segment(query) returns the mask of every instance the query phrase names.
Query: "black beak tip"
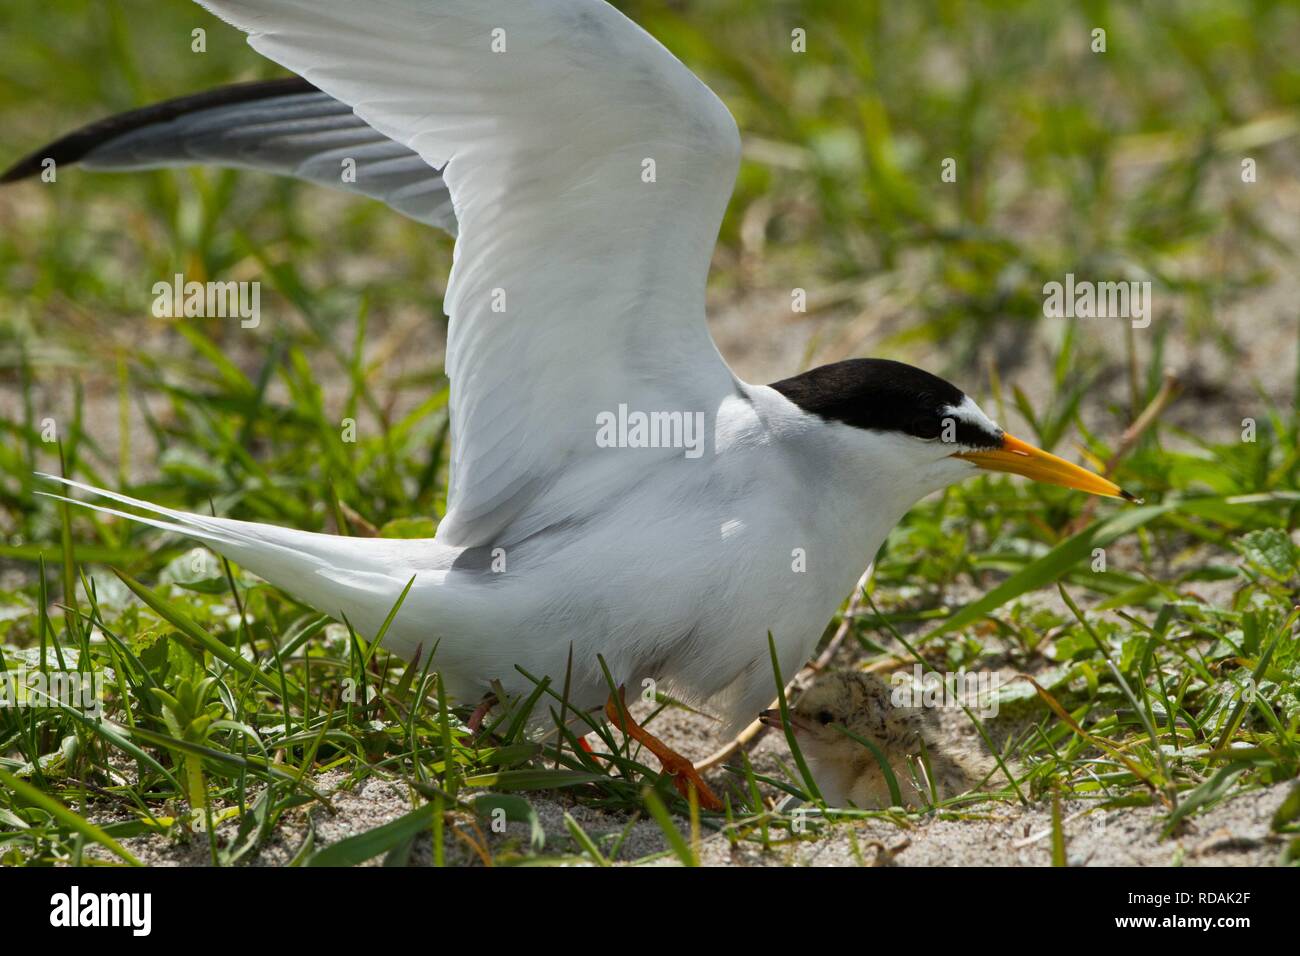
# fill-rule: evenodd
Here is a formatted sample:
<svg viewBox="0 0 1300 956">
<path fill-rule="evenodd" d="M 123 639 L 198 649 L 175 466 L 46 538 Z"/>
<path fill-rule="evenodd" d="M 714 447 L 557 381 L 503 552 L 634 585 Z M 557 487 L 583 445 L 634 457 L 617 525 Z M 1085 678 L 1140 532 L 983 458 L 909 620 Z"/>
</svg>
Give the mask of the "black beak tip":
<svg viewBox="0 0 1300 956">
<path fill-rule="evenodd" d="M 1144 503 L 1145 500 L 1123 489 L 1120 489 L 1120 497 L 1124 500 L 1140 505 Z"/>
</svg>

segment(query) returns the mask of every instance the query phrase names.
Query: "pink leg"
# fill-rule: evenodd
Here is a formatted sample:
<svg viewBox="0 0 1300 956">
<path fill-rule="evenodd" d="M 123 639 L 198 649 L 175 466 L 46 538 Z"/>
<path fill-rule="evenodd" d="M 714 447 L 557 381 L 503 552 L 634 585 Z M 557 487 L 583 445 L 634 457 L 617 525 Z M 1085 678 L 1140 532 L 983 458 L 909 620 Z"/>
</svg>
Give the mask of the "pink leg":
<svg viewBox="0 0 1300 956">
<path fill-rule="evenodd" d="M 473 733 L 477 734 L 480 730 L 488 711 L 498 702 L 494 694 L 489 693 L 480 700 L 470 717 L 467 724 L 468 729 Z"/>
</svg>

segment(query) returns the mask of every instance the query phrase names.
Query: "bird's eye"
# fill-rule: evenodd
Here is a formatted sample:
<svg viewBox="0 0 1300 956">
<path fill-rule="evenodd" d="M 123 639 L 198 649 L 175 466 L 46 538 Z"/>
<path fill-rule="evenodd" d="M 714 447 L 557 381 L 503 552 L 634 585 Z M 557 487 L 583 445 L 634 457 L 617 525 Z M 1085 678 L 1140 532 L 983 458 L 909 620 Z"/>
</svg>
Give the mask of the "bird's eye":
<svg viewBox="0 0 1300 956">
<path fill-rule="evenodd" d="M 828 725 L 833 722 L 834 718 L 833 714 L 827 710 L 820 710 L 816 716 L 816 718 L 821 725 Z"/>
<path fill-rule="evenodd" d="M 940 422 L 935 418 L 928 416 L 920 416 L 910 422 L 908 430 L 913 436 L 924 440 L 933 440 L 939 437 L 940 431 Z"/>
</svg>

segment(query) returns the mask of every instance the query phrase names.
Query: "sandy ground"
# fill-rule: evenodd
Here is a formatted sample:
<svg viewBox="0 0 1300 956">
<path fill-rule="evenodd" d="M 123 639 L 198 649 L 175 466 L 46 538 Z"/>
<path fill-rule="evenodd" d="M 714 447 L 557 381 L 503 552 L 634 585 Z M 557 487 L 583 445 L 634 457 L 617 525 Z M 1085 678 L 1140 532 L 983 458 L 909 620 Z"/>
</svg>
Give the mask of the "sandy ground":
<svg viewBox="0 0 1300 956">
<path fill-rule="evenodd" d="M 734 841 L 705 829 L 698 847 L 698 861 L 705 866 L 848 866 L 871 865 L 932 866 L 1046 866 L 1051 864 L 1051 810 L 1046 801 L 1021 805 L 991 801 L 964 808 L 962 814 L 912 815 L 897 821 L 877 818 L 827 822 L 808 815 L 805 833 L 797 839 L 775 829 L 769 847 L 754 841 Z M 1256 866 L 1276 864 L 1283 849 L 1283 838 L 1271 832 L 1270 819 L 1291 785 L 1283 784 L 1244 792 L 1187 821 L 1166 838 L 1162 816 L 1156 808 L 1128 808 L 1103 811 L 1080 801 L 1064 801 L 1061 807 L 1068 863 L 1075 866 Z M 311 830 L 316 849 L 395 820 L 414 806 L 404 785 L 371 777 L 351 789 L 339 789 L 344 775 L 334 772 L 315 779 L 314 786 L 331 795 L 333 814 L 318 806 L 288 813 L 271 842 L 249 864 L 281 866 L 292 859 Z M 545 855 L 567 857 L 575 864 L 587 863 L 567 831 L 564 818 L 568 813 L 607 855 L 620 839 L 615 864 L 679 865 L 656 822 L 630 819 L 586 807 L 562 793 L 528 795 L 546 834 Z M 484 819 L 476 826 L 463 814 L 458 824 L 449 823 L 444 840 L 445 862 L 457 865 L 482 865 L 482 859 L 455 830 L 476 841 L 485 840 L 493 858 L 502 863 L 518 861 L 531 836 L 527 824 L 509 823 L 497 834 Z M 167 866 L 207 865 L 209 859 L 206 839 L 180 843 L 155 836 L 122 840 L 124 846 L 149 864 Z M 757 772 L 774 772 L 778 743 L 764 739 L 753 756 Z M 416 841 L 408 861 L 417 865 L 432 862 L 432 845 L 427 834 Z M 232 837 L 238 824 L 230 822 L 217 829 L 221 837 Z"/>
</svg>

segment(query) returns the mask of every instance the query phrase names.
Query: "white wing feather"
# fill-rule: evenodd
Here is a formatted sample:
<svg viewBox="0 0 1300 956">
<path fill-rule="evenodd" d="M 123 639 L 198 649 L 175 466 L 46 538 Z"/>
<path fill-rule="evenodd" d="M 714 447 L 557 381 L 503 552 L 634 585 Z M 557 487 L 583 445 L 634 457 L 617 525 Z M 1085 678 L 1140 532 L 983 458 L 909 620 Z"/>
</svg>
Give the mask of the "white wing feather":
<svg viewBox="0 0 1300 956">
<path fill-rule="evenodd" d="M 352 107 L 362 120 L 444 172 L 460 231 L 445 307 L 451 321 L 446 370 L 451 380 L 452 484 L 438 541 L 461 547 L 508 543 L 591 508 L 594 488 L 613 495 L 639 477 L 634 457 L 597 455 L 597 413 L 617 410 L 714 412 L 737 385 L 707 333 L 703 301 L 709 261 L 737 168 L 740 142 L 734 121 L 718 99 L 653 38 L 601 0 L 198 0 L 249 35 L 251 46 Z"/>
</svg>

